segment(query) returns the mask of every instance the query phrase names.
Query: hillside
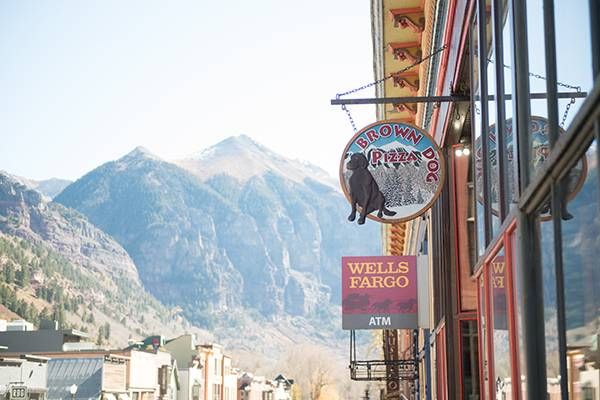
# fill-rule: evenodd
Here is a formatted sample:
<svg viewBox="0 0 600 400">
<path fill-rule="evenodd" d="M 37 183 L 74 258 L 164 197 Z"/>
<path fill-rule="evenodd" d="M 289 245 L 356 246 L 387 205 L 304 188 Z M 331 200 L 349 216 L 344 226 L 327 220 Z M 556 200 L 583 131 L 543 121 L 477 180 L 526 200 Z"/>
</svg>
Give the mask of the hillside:
<svg viewBox="0 0 600 400">
<path fill-rule="evenodd" d="M 91 224 L 81 215 L 60 205 L 45 202 L 41 194 L 23 185 L 7 175 L 0 173 L 0 303 L 19 316 L 37 324 L 40 318 L 56 318 L 63 327 L 72 327 L 89 332 L 92 340 L 104 337 L 100 342 L 123 346 L 129 338 L 140 338 L 150 333 L 177 334 L 192 328 L 180 315 L 172 312 L 147 293 L 140 284 L 136 268 L 127 254 L 114 240 Z"/>
</svg>

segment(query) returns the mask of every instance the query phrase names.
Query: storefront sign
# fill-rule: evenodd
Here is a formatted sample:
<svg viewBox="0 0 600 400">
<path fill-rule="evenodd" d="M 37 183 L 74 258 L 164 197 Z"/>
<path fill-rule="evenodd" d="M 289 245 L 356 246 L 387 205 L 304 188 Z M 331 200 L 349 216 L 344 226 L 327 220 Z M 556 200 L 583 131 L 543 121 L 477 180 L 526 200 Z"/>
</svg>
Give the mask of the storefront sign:
<svg viewBox="0 0 600 400">
<path fill-rule="evenodd" d="M 343 329 L 410 329 L 417 328 L 418 317 L 417 282 L 417 271 L 416 256 L 375 256 L 371 257 L 342 257 L 342 299 Z"/>
<path fill-rule="evenodd" d="M 365 127 L 354 136 L 347 145 L 342 156 L 340 167 L 340 178 L 341 186 L 351 206 L 351 213 L 348 219 L 353 222 L 359 212 L 358 223 L 363 225 L 366 217 L 381 222 L 391 223 L 411 220 L 428 210 L 438 197 L 445 179 L 445 164 L 443 156 L 435 142 L 427 133 L 416 127 L 398 120 L 383 120 Z"/>
<path fill-rule="evenodd" d="M 494 316 L 493 321 L 493 330 L 508 330 L 507 298 L 507 279 L 505 258 L 502 254 L 494 258 L 490 264 L 490 276 L 492 291 L 492 311 Z"/>
<path fill-rule="evenodd" d="M 531 146 L 530 153 L 530 166 L 531 176 L 535 176 L 550 153 L 550 147 L 548 133 L 548 121 L 545 117 L 531 116 L 530 123 Z M 491 210 L 494 215 L 499 215 L 499 181 L 500 175 L 498 171 L 498 151 L 496 125 L 494 124 L 488 129 L 488 161 L 491 168 L 490 177 L 490 198 Z M 504 145 L 508 163 L 507 167 L 508 193 L 514 197 L 510 200 L 515 203 L 518 192 L 517 186 L 515 158 L 516 154 L 516 147 L 514 143 L 512 118 L 505 121 Z M 566 181 L 567 199 L 571 200 L 581 188 L 585 179 L 587 168 L 584 156 L 570 172 Z M 483 160 L 481 135 L 476 139 L 475 148 L 475 173 L 478 203 L 483 204 Z M 548 211 L 542 211 L 542 219 L 549 216 L 549 204 Z M 563 134 L 564 130 L 559 127 L 559 134 Z"/>
</svg>

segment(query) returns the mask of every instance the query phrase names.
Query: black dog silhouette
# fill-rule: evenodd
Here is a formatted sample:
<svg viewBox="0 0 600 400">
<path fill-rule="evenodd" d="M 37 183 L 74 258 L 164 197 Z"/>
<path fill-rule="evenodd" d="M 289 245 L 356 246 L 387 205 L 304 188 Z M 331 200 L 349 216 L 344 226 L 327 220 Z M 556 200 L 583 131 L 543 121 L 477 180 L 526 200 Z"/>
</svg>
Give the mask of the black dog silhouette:
<svg viewBox="0 0 600 400">
<path fill-rule="evenodd" d="M 361 208 L 358 224 L 364 224 L 366 215 L 378 209 L 377 217 L 382 218 L 383 214 L 390 216 L 397 214 L 389 210 L 385 207 L 385 199 L 383 194 L 379 189 L 377 183 L 367 168 L 368 161 L 365 155 L 361 153 L 353 153 L 346 167 L 353 172 L 349 180 L 349 185 L 352 211 L 348 218 L 349 221 L 354 221 L 356 217 L 357 205 Z"/>
</svg>

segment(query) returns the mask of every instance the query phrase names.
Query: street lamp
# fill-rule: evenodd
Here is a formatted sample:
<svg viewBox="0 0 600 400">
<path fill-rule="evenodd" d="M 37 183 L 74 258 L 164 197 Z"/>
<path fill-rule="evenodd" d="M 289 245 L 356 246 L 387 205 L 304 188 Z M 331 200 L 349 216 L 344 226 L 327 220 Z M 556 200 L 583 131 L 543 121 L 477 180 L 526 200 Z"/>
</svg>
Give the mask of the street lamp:
<svg viewBox="0 0 600 400">
<path fill-rule="evenodd" d="M 74 384 L 69 387 L 69 391 L 71 395 L 71 399 L 73 400 L 75 399 L 75 395 L 77 391 L 78 388 L 77 385 Z"/>
</svg>

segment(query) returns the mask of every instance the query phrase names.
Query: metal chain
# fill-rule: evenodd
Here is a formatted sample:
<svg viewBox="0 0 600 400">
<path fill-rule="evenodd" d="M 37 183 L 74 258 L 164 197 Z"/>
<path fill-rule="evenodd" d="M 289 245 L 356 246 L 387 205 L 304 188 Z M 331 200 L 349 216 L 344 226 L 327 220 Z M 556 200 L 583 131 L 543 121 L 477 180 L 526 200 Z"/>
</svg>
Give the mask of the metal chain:
<svg viewBox="0 0 600 400">
<path fill-rule="evenodd" d="M 414 63 L 398 71 L 392 73 L 382 78 L 354 89 L 341 93 L 336 94 L 336 99 L 340 99 L 342 96 L 346 96 L 374 86 L 379 84 L 391 78 L 395 75 L 399 74 L 408 70 L 422 63 L 437 54 L 443 51 L 448 47 L 445 43 L 444 45 L 440 47 L 426 56 L 420 59 Z M 354 133 L 358 131 L 353 118 L 349 110 L 345 104 L 341 105 L 342 110 L 346 113 L 354 131 Z"/>
<path fill-rule="evenodd" d="M 576 98 L 572 97 L 566 107 L 561 120 L 560 127 L 563 128 L 567 118 L 572 105 L 576 102 Z M 577 86 L 568 84 L 563 82 L 557 81 L 556 84 L 562 87 L 575 90 L 579 93 L 581 92 L 581 86 Z M 529 72 L 528 75 L 535 78 L 542 80 L 547 80 L 547 78 L 539 74 Z M 511 67 L 505 64 L 503 66 L 508 69 L 511 69 Z M 494 62 L 491 58 L 487 60 L 491 63 Z"/>
<path fill-rule="evenodd" d="M 561 121 L 560 126 L 562 128 L 564 128 L 564 124 L 566 120 L 570 110 L 571 106 L 575 103 L 576 99 L 573 97 L 572 97 L 567 105 Z M 578 86 L 577 90 L 578 88 L 577 92 L 580 92 L 581 90 Z"/>
</svg>

